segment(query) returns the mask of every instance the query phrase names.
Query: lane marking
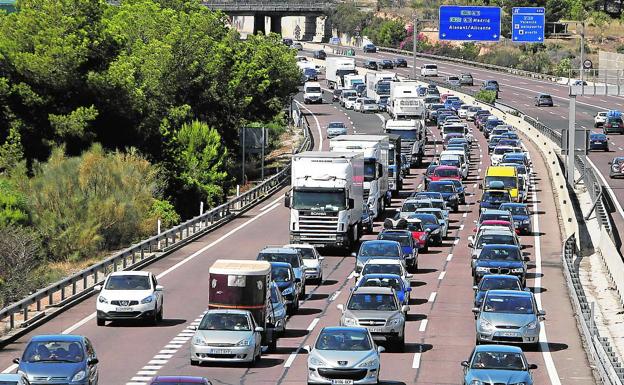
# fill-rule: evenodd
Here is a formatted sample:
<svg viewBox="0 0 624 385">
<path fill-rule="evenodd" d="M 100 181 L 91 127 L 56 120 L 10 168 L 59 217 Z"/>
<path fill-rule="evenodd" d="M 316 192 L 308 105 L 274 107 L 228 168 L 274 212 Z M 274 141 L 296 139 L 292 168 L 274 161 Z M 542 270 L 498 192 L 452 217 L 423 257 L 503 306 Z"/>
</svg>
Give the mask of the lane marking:
<svg viewBox="0 0 624 385">
<path fill-rule="evenodd" d="M 428 321 L 427 319 L 423 319 L 420 324 L 419 328 L 419 332 L 424 332 L 426 329 L 427 323 L 428 325 Z"/>
<path fill-rule="evenodd" d="M 320 320 L 320 318 L 316 317 L 318 318 L 314 318 L 310 324 L 307 329 L 307 331 L 311 332 L 318 323 Z"/>
<path fill-rule="evenodd" d="M 467 216 L 467 213 L 465 213 L 461 216 L 464 218 L 468 217 Z"/>
<path fill-rule="evenodd" d="M 458 244 L 460 239 L 458 238 L 456 238 L 453 243 L 455 244 L 453 245 L 457 245 Z"/>
<path fill-rule="evenodd" d="M 413 369 L 418 369 L 420 365 L 421 355 L 421 353 L 415 353 L 414 356 L 412 366 Z"/>
<path fill-rule="evenodd" d="M 323 145 L 323 136 L 321 128 L 321 126 L 317 117 L 312 111 L 303 104 L 298 101 L 294 101 L 299 105 L 300 109 L 302 107 L 310 113 L 314 119 L 316 124 L 319 137 L 319 144 L 318 149 L 322 151 Z"/>
<path fill-rule="evenodd" d="M 284 365 L 285 368 L 289 368 L 291 366 L 300 350 L 300 348 L 297 348 L 297 351 L 293 353 L 290 354 L 287 360 Z"/>
<path fill-rule="evenodd" d="M 330 298 L 330 300 L 328 301 L 332 302 L 339 296 L 340 292 L 340 290 L 335 292 L 334 292 Z"/>
<path fill-rule="evenodd" d="M 259 211 L 261 212 L 266 210 L 276 203 L 277 203 L 284 198 L 285 194 L 282 194 L 276 199 L 270 203 L 262 207 Z"/>
<path fill-rule="evenodd" d="M 433 303 L 435 300 L 437 293 L 438 292 L 432 292 L 429 297 L 428 300 L 429 303 Z"/>
<path fill-rule="evenodd" d="M 445 277 L 446 273 L 446 271 L 442 271 L 439 275 L 438 279 L 441 280 Z"/>
<path fill-rule="evenodd" d="M 464 224 L 463 224 L 461 225 L 460 225 L 459 229 L 461 232 L 464 228 Z"/>
<path fill-rule="evenodd" d="M 451 261 L 453 257 L 453 254 L 451 253 L 447 256 L 446 261 Z"/>
</svg>

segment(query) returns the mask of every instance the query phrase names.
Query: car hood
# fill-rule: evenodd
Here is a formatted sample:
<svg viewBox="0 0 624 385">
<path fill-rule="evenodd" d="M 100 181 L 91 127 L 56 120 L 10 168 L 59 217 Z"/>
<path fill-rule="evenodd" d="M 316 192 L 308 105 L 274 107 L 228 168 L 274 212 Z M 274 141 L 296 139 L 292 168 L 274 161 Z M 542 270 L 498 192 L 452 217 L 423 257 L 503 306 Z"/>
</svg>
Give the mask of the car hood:
<svg viewBox="0 0 624 385">
<path fill-rule="evenodd" d="M 135 300 L 140 301 L 145 298 L 149 296 L 153 293 L 151 290 L 102 290 L 101 295 L 105 297 L 108 301 L 115 300 Z"/>
<path fill-rule="evenodd" d="M 480 319 L 484 319 L 488 321 L 493 325 L 509 326 L 513 326 L 521 328 L 532 322 L 536 320 L 535 314 L 516 314 L 512 313 L 490 312 L 480 312 Z"/>
<path fill-rule="evenodd" d="M 320 350 L 314 349 L 311 354 L 325 362 L 327 367 L 332 367 L 349 368 L 356 367 L 360 364 L 374 358 L 378 355 L 374 350 L 362 351 L 325 350 Z M 346 365 L 338 365 L 337 361 L 346 361 Z"/>
<path fill-rule="evenodd" d="M 85 362 L 73 363 L 64 363 L 36 362 L 33 363 L 29 362 L 20 362 L 18 370 L 27 374 L 28 378 L 32 381 L 34 377 L 67 377 L 69 381 L 78 371 L 85 369 Z"/>
<path fill-rule="evenodd" d="M 291 286 L 294 286 L 293 282 L 285 281 L 287 282 L 275 282 L 277 287 L 282 291 L 287 288 Z"/>
<path fill-rule="evenodd" d="M 316 259 L 303 259 L 304 265 L 307 268 L 317 268 L 319 265 L 319 261 Z"/>
<path fill-rule="evenodd" d="M 414 249 L 412 248 L 414 247 L 409 246 L 402 246 L 403 253 L 407 255 L 413 254 L 412 253 Z"/>
<path fill-rule="evenodd" d="M 395 317 L 401 314 L 400 310 L 392 311 L 368 310 L 349 310 L 345 310 L 344 316 L 349 318 L 364 319 L 383 319 L 387 320 Z"/>
<path fill-rule="evenodd" d="M 481 369 L 471 369 L 467 376 L 468 383 L 470 383 L 474 380 L 480 380 L 481 382 L 488 383 L 513 384 L 521 382 L 525 382 L 530 383 L 530 377 L 528 372 L 523 371 L 503 370 Z"/>
<path fill-rule="evenodd" d="M 254 333 L 251 331 L 233 331 L 211 330 L 199 330 L 195 332 L 195 337 L 200 337 L 209 343 L 222 343 L 235 344 L 242 340 L 250 337 Z"/>
<path fill-rule="evenodd" d="M 514 221 L 523 221 L 529 219 L 529 216 L 525 215 L 513 215 L 512 217 Z"/>
<path fill-rule="evenodd" d="M 523 267 L 523 263 L 520 261 L 510 261 L 490 260 L 477 260 L 477 266 L 482 267 L 492 267 L 497 268 L 495 267 L 510 268 L 516 268 Z"/>
<path fill-rule="evenodd" d="M 426 229 L 430 229 L 432 231 L 440 228 L 441 226 L 442 225 L 434 224 L 423 224 L 423 227 Z"/>
</svg>

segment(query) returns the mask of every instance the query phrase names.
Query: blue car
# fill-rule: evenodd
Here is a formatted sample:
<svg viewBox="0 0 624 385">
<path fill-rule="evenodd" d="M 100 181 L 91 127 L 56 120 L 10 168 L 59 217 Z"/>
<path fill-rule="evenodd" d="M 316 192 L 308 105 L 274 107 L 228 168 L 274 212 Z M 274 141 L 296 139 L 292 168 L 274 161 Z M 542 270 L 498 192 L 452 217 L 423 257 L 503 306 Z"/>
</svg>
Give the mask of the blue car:
<svg viewBox="0 0 624 385">
<path fill-rule="evenodd" d="M 490 244 L 484 246 L 481 252 L 476 259 L 472 273 L 473 277 L 473 285 L 477 286 L 483 277 L 490 274 L 498 274 L 513 275 L 518 277 L 523 287 L 525 287 L 527 266 L 526 263 L 529 257 L 523 257 L 520 246 L 510 245 Z"/>
<path fill-rule="evenodd" d="M 521 234 L 530 234 L 532 226 L 530 213 L 526 204 L 520 203 L 504 203 L 498 208 L 501 210 L 506 210 L 510 212 L 512 216 L 515 228 L 518 229 Z"/>
<path fill-rule="evenodd" d="M 454 182 L 450 180 L 441 180 L 439 181 L 430 181 L 427 186 L 427 191 L 434 192 L 439 192 L 447 203 L 448 207 L 452 208 L 453 212 L 457 212 L 460 202 L 460 198 L 458 193 L 457 188 Z"/>
<path fill-rule="evenodd" d="M 288 314 L 294 314 L 299 307 L 300 295 L 300 291 L 298 287 L 292 267 L 289 263 L 283 262 L 270 262 L 271 266 L 271 278 L 281 293 L 286 303 Z"/>
<path fill-rule="evenodd" d="M 404 280 L 401 276 L 393 274 L 367 274 L 360 278 L 355 288 L 350 289 L 353 291 L 358 287 L 372 287 L 376 286 L 381 287 L 392 287 L 395 291 L 398 299 L 402 305 L 409 305 L 410 293 L 412 289 L 406 285 Z"/>
<path fill-rule="evenodd" d="M 520 291 L 523 290 L 521 283 L 517 276 L 497 274 L 493 274 L 491 275 L 487 275 L 482 278 L 479 285 L 473 286 L 473 290 L 475 291 L 474 307 L 480 308 L 486 293 L 490 290 L 516 290 Z"/>
<path fill-rule="evenodd" d="M 475 347 L 470 356 L 469 360 L 461 362 L 463 369 L 463 385 L 486 384 L 517 384 L 534 385 L 531 371 L 537 369 L 537 365 L 528 363 L 526 358 L 521 348 L 513 346 L 501 345 L 481 345 Z"/>
<path fill-rule="evenodd" d="M 452 100 L 451 103 L 450 108 L 454 110 L 454 111 L 458 111 L 461 107 L 461 106 L 465 104 L 464 102 L 457 100 Z"/>
<path fill-rule="evenodd" d="M 378 236 L 378 240 L 390 240 L 399 242 L 402 248 L 408 270 L 413 270 L 413 272 L 418 270 L 418 248 L 412 236 L 411 230 L 396 230 L 384 229 Z"/>
<path fill-rule="evenodd" d="M 489 138 L 491 131 L 496 127 L 500 125 L 504 125 L 505 123 L 504 121 L 500 120 L 487 120 L 484 126 L 483 127 L 484 136 L 487 138 L 485 139 Z"/>
<path fill-rule="evenodd" d="M 500 135 L 502 136 L 509 139 L 520 139 L 517 133 L 512 131 L 508 131 Z"/>
<path fill-rule="evenodd" d="M 608 137 L 602 133 L 591 132 L 589 135 L 589 139 L 588 150 L 598 150 L 609 151 Z"/>
<path fill-rule="evenodd" d="M 28 344 L 21 358 L 17 358 L 13 361 L 18 364 L 18 373 L 23 373 L 32 384 L 56 384 L 61 382 L 73 385 L 98 385 L 98 360 L 93 345 L 85 336 L 69 335 L 44 335 L 34 336 Z M 44 379 L 43 383 L 40 378 Z"/>
</svg>

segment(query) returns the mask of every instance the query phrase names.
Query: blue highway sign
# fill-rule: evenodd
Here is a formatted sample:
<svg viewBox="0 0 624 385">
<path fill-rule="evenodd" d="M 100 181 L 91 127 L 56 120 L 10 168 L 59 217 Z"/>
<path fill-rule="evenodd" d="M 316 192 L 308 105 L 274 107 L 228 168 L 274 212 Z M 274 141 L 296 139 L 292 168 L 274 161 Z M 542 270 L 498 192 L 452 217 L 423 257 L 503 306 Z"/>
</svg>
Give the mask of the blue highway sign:
<svg viewBox="0 0 624 385">
<path fill-rule="evenodd" d="M 512 10 L 512 40 L 515 42 L 544 42 L 545 18 L 545 9 L 541 7 L 514 7 Z"/>
<path fill-rule="evenodd" d="M 439 11 L 439 40 L 446 40 L 471 41 L 498 41 L 500 37 L 501 27 L 501 8 L 497 7 L 471 6 L 452 6 L 440 6 Z"/>
</svg>

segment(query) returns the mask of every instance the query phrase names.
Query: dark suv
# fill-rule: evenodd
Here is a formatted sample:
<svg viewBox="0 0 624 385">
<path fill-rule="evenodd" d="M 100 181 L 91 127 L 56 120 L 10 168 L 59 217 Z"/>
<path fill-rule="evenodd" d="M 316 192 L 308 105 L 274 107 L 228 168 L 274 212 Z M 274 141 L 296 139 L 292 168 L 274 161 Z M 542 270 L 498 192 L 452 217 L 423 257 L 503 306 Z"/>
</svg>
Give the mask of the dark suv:
<svg viewBox="0 0 624 385">
<path fill-rule="evenodd" d="M 607 115 L 605 122 L 603 125 L 603 134 L 607 134 L 611 132 L 616 132 L 622 134 L 624 134 L 624 123 L 621 117 L 622 116 L 611 116 Z"/>
<path fill-rule="evenodd" d="M 365 68 L 373 70 L 377 70 L 378 68 L 378 64 L 376 60 L 366 60 L 364 64 L 364 68 Z"/>
<path fill-rule="evenodd" d="M 365 44 L 362 49 L 364 53 L 376 53 L 377 49 L 375 45 L 371 44 Z"/>
<path fill-rule="evenodd" d="M 303 262 L 303 258 L 301 252 L 298 250 L 293 248 L 277 247 L 266 247 L 261 250 L 257 257 L 257 260 L 262 261 L 262 260 L 270 262 L 284 262 L 290 264 L 294 272 L 295 280 L 301 287 L 301 295 L 304 297 L 306 293 L 305 290 L 305 266 Z"/>
</svg>

